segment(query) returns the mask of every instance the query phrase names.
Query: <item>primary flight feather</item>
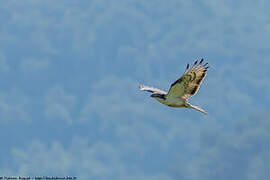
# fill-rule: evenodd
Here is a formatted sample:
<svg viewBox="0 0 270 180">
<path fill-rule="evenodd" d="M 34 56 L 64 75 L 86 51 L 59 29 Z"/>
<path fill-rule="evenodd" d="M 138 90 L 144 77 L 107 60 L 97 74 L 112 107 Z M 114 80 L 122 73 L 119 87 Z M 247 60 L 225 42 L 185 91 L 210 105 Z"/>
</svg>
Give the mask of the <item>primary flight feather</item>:
<svg viewBox="0 0 270 180">
<path fill-rule="evenodd" d="M 147 91 L 152 93 L 151 96 L 161 103 L 171 107 L 178 107 L 191 108 L 199 111 L 207 115 L 206 111 L 196 106 L 192 105 L 188 103 L 188 96 L 193 96 L 197 93 L 200 86 L 203 80 L 206 76 L 206 73 L 208 69 L 209 68 L 208 63 L 203 64 L 204 59 L 200 59 L 202 60 L 200 62 L 196 61 L 195 62 L 191 68 L 190 67 L 188 63 L 184 73 L 179 79 L 172 84 L 168 93 L 164 91 L 160 90 L 156 88 L 145 86 L 140 84 L 138 88 L 142 91 Z"/>
</svg>

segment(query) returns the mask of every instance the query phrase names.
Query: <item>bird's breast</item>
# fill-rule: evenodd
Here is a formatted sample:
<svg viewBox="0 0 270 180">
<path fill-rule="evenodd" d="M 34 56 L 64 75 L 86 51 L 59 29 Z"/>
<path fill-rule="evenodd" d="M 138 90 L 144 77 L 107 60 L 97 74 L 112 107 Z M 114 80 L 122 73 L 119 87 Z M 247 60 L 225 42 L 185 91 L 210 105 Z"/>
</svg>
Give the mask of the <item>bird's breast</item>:
<svg viewBox="0 0 270 180">
<path fill-rule="evenodd" d="M 168 99 L 167 97 L 164 103 L 165 104 L 171 107 L 185 107 L 185 102 L 180 98 L 169 97 Z"/>
</svg>

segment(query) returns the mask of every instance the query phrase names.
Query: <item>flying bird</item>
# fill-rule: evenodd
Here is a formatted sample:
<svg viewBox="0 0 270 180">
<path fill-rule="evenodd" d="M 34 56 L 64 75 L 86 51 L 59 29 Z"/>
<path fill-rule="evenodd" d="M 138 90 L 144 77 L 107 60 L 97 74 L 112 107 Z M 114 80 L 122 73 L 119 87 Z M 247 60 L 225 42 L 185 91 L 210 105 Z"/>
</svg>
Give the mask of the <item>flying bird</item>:
<svg viewBox="0 0 270 180">
<path fill-rule="evenodd" d="M 171 85 L 169 91 L 167 92 L 161 90 L 156 88 L 145 86 L 141 84 L 139 84 L 139 89 L 142 91 L 147 91 L 152 93 L 151 97 L 155 99 L 161 103 L 171 107 L 185 108 L 189 108 L 194 109 L 201 112 L 205 114 L 207 114 L 208 113 L 204 110 L 196 106 L 189 104 L 188 101 L 189 96 L 194 96 L 198 91 L 201 84 L 203 80 L 206 76 L 206 73 L 208 69 L 209 68 L 208 63 L 203 64 L 204 59 L 201 59 L 201 60 L 198 65 L 198 61 L 195 61 L 195 62 L 191 68 L 189 69 L 190 65 L 188 63 L 184 73 L 179 79 L 172 84 Z"/>
</svg>

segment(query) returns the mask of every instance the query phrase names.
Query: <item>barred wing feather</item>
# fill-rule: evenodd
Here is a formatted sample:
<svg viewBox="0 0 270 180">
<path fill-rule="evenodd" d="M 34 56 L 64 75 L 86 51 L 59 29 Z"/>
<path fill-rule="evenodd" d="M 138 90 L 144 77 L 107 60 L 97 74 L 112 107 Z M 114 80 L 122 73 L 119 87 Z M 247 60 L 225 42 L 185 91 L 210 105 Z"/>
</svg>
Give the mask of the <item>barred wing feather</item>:
<svg viewBox="0 0 270 180">
<path fill-rule="evenodd" d="M 203 80 L 206 76 L 206 72 L 209 67 L 208 65 L 206 68 L 207 63 L 203 65 L 202 64 L 204 60 L 203 58 L 199 63 L 197 66 L 198 61 L 195 62 L 193 66 L 189 69 L 189 63 L 183 75 L 176 81 L 172 84 L 169 91 L 167 96 L 178 97 L 182 97 L 186 95 L 193 96 L 197 93 L 200 86 Z"/>
</svg>

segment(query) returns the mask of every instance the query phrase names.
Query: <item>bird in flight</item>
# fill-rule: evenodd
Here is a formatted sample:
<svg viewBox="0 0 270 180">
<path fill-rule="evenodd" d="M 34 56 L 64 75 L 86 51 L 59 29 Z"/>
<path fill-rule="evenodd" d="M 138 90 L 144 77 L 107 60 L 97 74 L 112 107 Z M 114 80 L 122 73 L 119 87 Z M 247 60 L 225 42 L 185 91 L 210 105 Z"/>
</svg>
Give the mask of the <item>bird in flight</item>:
<svg viewBox="0 0 270 180">
<path fill-rule="evenodd" d="M 188 63 L 184 73 L 180 78 L 171 85 L 168 93 L 164 91 L 160 90 L 156 88 L 145 86 L 141 84 L 139 84 L 139 89 L 142 91 L 147 91 L 152 93 L 151 97 L 155 99 L 161 103 L 171 107 L 185 108 L 189 108 L 194 109 L 201 112 L 205 114 L 207 114 L 208 113 L 204 110 L 196 106 L 192 105 L 188 103 L 188 98 L 189 96 L 193 96 L 197 93 L 200 86 L 203 80 L 206 76 L 206 73 L 208 69 L 209 68 L 208 63 L 203 64 L 204 59 L 201 59 L 201 60 L 198 65 L 198 61 L 195 61 L 194 65 L 189 69 L 189 65 Z"/>
</svg>

